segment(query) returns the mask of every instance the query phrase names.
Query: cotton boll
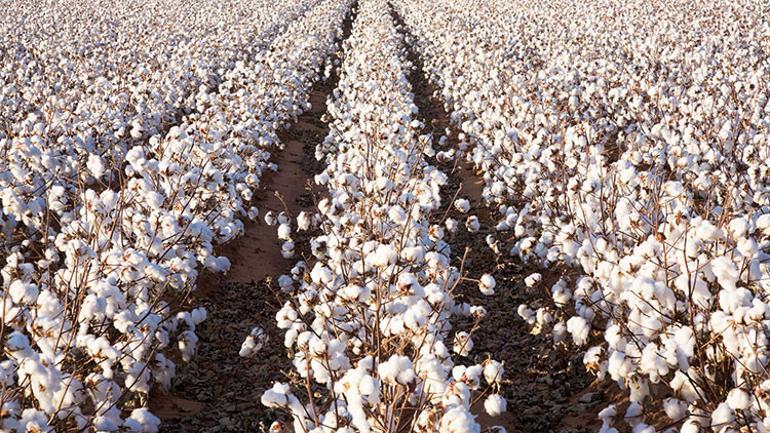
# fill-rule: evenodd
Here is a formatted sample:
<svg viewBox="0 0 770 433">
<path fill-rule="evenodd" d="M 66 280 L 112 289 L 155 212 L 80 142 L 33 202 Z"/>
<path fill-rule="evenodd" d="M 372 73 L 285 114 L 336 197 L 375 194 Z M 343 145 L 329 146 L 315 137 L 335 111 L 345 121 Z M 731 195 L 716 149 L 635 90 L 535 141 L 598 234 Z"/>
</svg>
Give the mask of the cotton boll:
<svg viewBox="0 0 770 433">
<path fill-rule="evenodd" d="M 445 226 L 448 232 L 454 234 L 457 232 L 458 228 L 458 221 L 452 218 L 447 218 L 445 221 Z"/>
<path fill-rule="evenodd" d="M 388 212 L 389 217 L 395 224 L 402 225 L 406 224 L 408 216 L 405 210 L 400 206 L 392 206 Z"/>
<path fill-rule="evenodd" d="M 734 414 L 727 403 L 723 402 L 724 403 L 720 403 L 711 415 L 711 426 L 719 426 L 728 425 L 732 424 L 735 420 Z"/>
<path fill-rule="evenodd" d="M 27 349 L 30 345 L 29 338 L 23 334 L 17 331 L 13 331 L 8 337 L 6 341 L 6 348 L 12 352 L 19 351 Z"/>
<path fill-rule="evenodd" d="M 507 401 L 503 397 L 498 394 L 491 394 L 486 398 L 484 402 L 484 406 L 485 410 L 489 415 L 494 417 L 499 416 L 506 411 L 507 405 Z"/>
<path fill-rule="evenodd" d="M 301 231 L 305 231 L 309 229 L 311 225 L 312 220 L 311 215 L 304 211 L 301 211 L 297 217 L 297 221 L 298 229 Z"/>
<path fill-rule="evenodd" d="M 588 339 L 591 327 L 589 323 L 583 318 L 579 316 L 573 316 L 566 323 L 567 327 L 567 331 L 572 334 L 574 343 L 579 346 L 586 344 Z"/>
<path fill-rule="evenodd" d="M 749 393 L 739 388 L 733 388 L 728 394 L 726 402 L 730 409 L 737 410 L 744 410 L 750 407 L 751 403 L 751 398 Z"/>
<path fill-rule="evenodd" d="M 93 177 L 97 179 L 101 179 L 104 175 L 106 171 L 106 167 L 102 158 L 95 154 L 89 154 L 87 161 L 87 168 L 89 172 Z"/>
<path fill-rule="evenodd" d="M 687 407 L 687 403 L 683 401 L 679 400 L 675 398 L 668 398 L 663 401 L 663 408 L 667 416 L 673 421 L 678 421 L 686 417 L 688 412 Z"/>
<path fill-rule="evenodd" d="M 192 323 L 197 326 L 198 325 L 205 321 L 207 317 L 207 311 L 205 307 L 200 307 L 193 310 L 192 309 L 191 315 Z"/>
<path fill-rule="evenodd" d="M 8 292 L 12 301 L 17 304 L 30 304 L 35 302 L 39 294 L 39 291 L 36 285 L 22 282 L 20 280 L 16 280 L 11 283 Z"/>
<path fill-rule="evenodd" d="M 453 351 L 461 356 L 468 356 L 470 353 L 474 345 L 473 341 L 468 333 L 464 331 L 462 331 L 455 334 L 453 346 Z"/>
<path fill-rule="evenodd" d="M 495 294 L 496 281 L 492 275 L 488 274 L 481 275 L 479 282 L 479 289 L 481 293 L 487 296 L 490 296 Z"/>
<path fill-rule="evenodd" d="M 711 264 L 711 269 L 722 287 L 729 289 L 735 289 L 737 281 L 739 280 L 739 272 L 735 265 L 729 257 L 722 256 L 713 260 Z"/>
<path fill-rule="evenodd" d="M 161 420 L 150 412 L 147 408 L 141 408 L 139 409 L 134 409 L 129 417 L 124 422 L 124 426 L 128 432 L 135 433 L 156 433 L 159 431 Z"/>
<path fill-rule="evenodd" d="M 244 357 L 251 358 L 263 348 L 269 339 L 267 333 L 259 326 L 253 328 L 242 344 L 239 354 L 240 357 Z"/>
<path fill-rule="evenodd" d="M 220 273 L 225 272 L 229 270 L 231 266 L 230 260 L 224 256 L 217 257 L 211 256 L 207 256 L 204 262 L 205 267 L 212 272 L 216 273 Z"/>
<path fill-rule="evenodd" d="M 680 429 L 680 433 L 699 433 L 700 431 L 700 426 L 696 420 L 692 418 L 690 418 L 683 423 Z"/>
<path fill-rule="evenodd" d="M 530 308 L 525 304 L 520 304 L 517 309 L 517 314 L 529 324 L 534 325 L 536 318 L 536 313 Z"/>
<path fill-rule="evenodd" d="M 542 275 L 539 273 L 533 273 L 531 274 L 525 278 L 525 283 L 527 287 L 533 287 L 539 283 L 542 279 Z"/>
<path fill-rule="evenodd" d="M 468 410 L 461 406 L 454 406 L 445 412 L 441 418 L 439 429 L 442 433 L 480 433 L 480 427 L 478 423 L 476 423 L 475 418 Z"/>
<path fill-rule="evenodd" d="M 293 241 L 288 240 L 284 242 L 283 241 L 281 248 L 281 252 L 282 256 L 286 259 L 289 259 L 293 257 L 295 253 L 295 245 Z"/>
<path fill-rule="evenodd" d="M 391 245 L 387 244 L 380 244 L 377 248 L 373 254 L 370 259 L 371 264 L 376 267 L 383 268 L 395 264 L 398 258 L 395 248 Z"/>
<path fill-rule="evenodd" d="M 470 202 L 466 199 L 461 198 L 455 200 L 454 205 L 455 209 L 461 213 L 466 213 L 470 211 Z"/>
<path fill-rule="evenodd" d="M 278 382 L 275 382 L 272 388 L 265 391 L 261 397 L 261 402 L 263 406 L 270 408 L 277 408 L 286 406 L 288 402 L 287 394 L 289 393 L 289 385 Z"/>
<path fill-rule="evenodd" d="M 380 364 L 377 368 L 378 375 L 383 382 L 393 385 L 406 385 L 412 382 L 416 378 L 411 361 L 408 357 L 396 355 L 391 355 L 391 357 L 386 361 Z"/>
<path fill-rule="evenodd" d="M 279 240 L 287 241 L 291 240 L 291 227 L 289 224 L 283 223 L 278 226 L 277 233 L 277 235 Z"/>
<path fill-rule="evenodd" d="M 264 219 L 265 223 L 269 226 L 274 226 L 277 222 L 275 215 L 272 211 L 269 211 L 265 214 Z"/>
<path fill-rule="evenodd" d="M 497 384 L 498 385 L 501 383 L 504 372 L 504 368 L 500 362 L 493 360 L 487 360 L 484 364 L 483 374 L 485 379 L 489 385 Z"/>
<path fill-rule="evenodd" d="M 474 215 L 467 217 L 466 224 L 466 228 L 469 232 L 474 233 L 478 232 L 480 228 L 480 224 L 478 219 L 479 218 Z"/>
</svg>

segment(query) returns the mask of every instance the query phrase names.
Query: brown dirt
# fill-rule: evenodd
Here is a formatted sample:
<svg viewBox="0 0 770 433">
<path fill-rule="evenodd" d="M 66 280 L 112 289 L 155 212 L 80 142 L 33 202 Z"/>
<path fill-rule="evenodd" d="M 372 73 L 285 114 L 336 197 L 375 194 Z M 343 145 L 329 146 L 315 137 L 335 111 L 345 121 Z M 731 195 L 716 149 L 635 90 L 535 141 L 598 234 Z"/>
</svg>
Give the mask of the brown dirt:
<svg viewBox="0 0 770 433">
<path fill-rule="evenodd" d="M 291 368 L 282 344 L 283 334 L 275 325 L 275 314 L 281 306 L 272 279 L 288 271 L 297 259 L 284 259 L 281 254 L 276 228 L 265 223 L 263 217 L 267 211 L 285 211 L 294 218 L 302 210 L 313 206 L 311 181 L 319 166 L 313 157 L 315 144 L 323 140 L 329 129 L 321 119 L 326 110 L 326 100 L 336 86 L 337 78 L 333 75 L 329 80 L 317 83 L 310 93 L 311 109 L 303 114 L 287 129 L 278 133 L 285 149 L 274 152 L 272 161 L 278 165 L 278 171 L 264 174 L 261 190 L 254 197 L 260 211 L 259 220 L 245 224 L 245 233 L 236 240 L 217 248 L 217 254 L 229 257 L 233 266 L 227 274 L 221 275 L 204 271 L 199 278 L 199 288 L 188 301 L 193 305 L 203 305 L 209 312 L 208 318 L 199 328 L 199 352 L 189 364 L 180 364 L 171 392 L 167 396 L 157 391 L 151 396 L 151 407 L 163 421 L 161 432 L 233 432 L 264 431 L 275 416 L 261 405 L 259 396 L 277 380 L 282 380 Z M 243 359 L 237 356 L 242 343 L 254 325 L 263 326 L 271 341 L 255 358 Z"/>
</svg>

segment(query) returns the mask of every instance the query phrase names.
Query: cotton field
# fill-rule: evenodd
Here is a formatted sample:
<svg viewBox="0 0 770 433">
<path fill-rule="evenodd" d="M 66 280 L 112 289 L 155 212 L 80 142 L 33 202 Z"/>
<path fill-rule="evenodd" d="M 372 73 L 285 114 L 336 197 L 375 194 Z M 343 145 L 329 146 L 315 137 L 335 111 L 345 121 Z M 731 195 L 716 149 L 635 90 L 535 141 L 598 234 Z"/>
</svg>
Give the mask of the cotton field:
<svg viewBox="0 0 770 433">
<path fill-rule="evenodd" d="M 753 1 L 503 0 L 198 0 L 86 1 L 0 0 L 0 342 L 0 433 L 144 432 L 410 433 L 598 432 L 603 433 L 770 433 L 770 3 Z"/>
</svg>

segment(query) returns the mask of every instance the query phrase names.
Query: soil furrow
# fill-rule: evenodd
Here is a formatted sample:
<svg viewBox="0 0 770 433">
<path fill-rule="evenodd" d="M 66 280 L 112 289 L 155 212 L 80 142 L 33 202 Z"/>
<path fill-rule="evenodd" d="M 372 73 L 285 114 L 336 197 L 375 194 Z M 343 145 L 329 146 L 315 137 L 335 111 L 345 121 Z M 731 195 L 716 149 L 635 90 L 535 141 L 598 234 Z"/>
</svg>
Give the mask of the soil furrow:
<svg viewBox="0 0 770 433">
<path fill-rule="evenodd" d="M 468 282 L 461 286 L 461 293 L 470 304 L 486 307 L 488 315 L 476 332 L 474 352 L 480 361 L 488 357 L 504 362 L 506 370 L 505 381 L 501 394 L 508 400 L 508 412 L 498 417 L 489 417 L 480 403 L 476 409 L 482 430 L 498 425 L 510 432 L 587 432 L 597 430 L 596 414 L 603 406 L 601 393 L 586 391 L 591 379 L 582 366 L 581 358 L 576 355 L 567 356 L 554 350 L 550 339 L 531 334 L 526 324 L 517 314 L 517 307 L 529 299 L 523 280 L 532 270 L 524 268 L 518 261 L 508 258 L 505 251 L 498 257 L 487 244 L 486 236 L 494 233 L 495 217 L 482 199 L 483 180 L 474 171 L 472 166 L 460 155 L 452 161 L 441 161 L 431 158 L 432 162 L 449 176 L 449 181 L 442 191 L 442 209 L 436 214 L 441 218 L 445 213 L 458 221 L 460 228 L 455 235 L 448 235 L 447 241 L 452 249 L 453 265 L 462 266 L 469 278 L 478 278 L 484 273 L 491 273 L 497 280 L 496 294 L 490 297 L 482 296 L 476 283 Z M 400 31 L 404 34 L 409 59 L 414 65 L 409 77 L 415 96 L 415 101 L 427 129 L 433 136 L 434 147 L 438 151 L 461 148 L 456 129 L 451 124 L 449 115 L 439 97 L 439 89 L 429 80 L 421 58 L 415 48 L 417 41 L 394 7 L 393 14 Z M 472 208 L 468 214 L 461 214 L 452 206 L 455 196 L 469 199 Z M 481 223 L 481 229 L 473 234 L 465 228 L 465 221 L 469 215 L 476 215 Z M 441 145 L 440 140 L 442 135 L 446 137 Z"/>
<path fill-rule="evenodd" d="M 205 306 L 209 317 L 198 329 L 199 351 L 190 363 L 177 365 L 179 371 L 169 395 L 154 394 L 152 400 L 153 411 L 163 419 L 162 432 L 240 432 L 265 430 L 270 423 L 267 412 L 260 402 L 261 393 L 291 367 L 282 344 L 283 335 L 275 325 L 275 314 L 281 305 L 273 279 L 291 269 L 297 258 L 283 259 L 275 226 L 268 226 L 262 218 L 268 210 L 277 213 L 286 210 L 292 217 L 313 206 L 311 180 L 321 167 L 314 157 L 315 145 L 324 139 L 329 129 L 323 120 L 327 99 L 337 85 L 339 58 L 332 56 L 329 60 L 335 63 L 334 72 L 327 80 L 317 82 L 310 93 L 311 109 L 300 115 L 290 127 L 278 134 L 286 148 L 273 154 L 271 161 L 278 165 L 278 171 L 263 175 L 262 185 L 254 200 L 261 213 L 256 222 L 245 222 L 245 235 L 217 249 L 217 254 L 227 256 L 233 265 L 227 275 L 218 275 L 204 271 L 199 278 L 199 288 L 192 296 L 192 304 Z M 254 325 L 262 326 L 271 340 L 254 358 L 245 359 L 238 356 L 241 344 Z M 349 37 L 356 6 L 344 23 L 342 42 Z M 299 247 L 303 242 L 298 232 L 296 241 Z"/>
</svg>

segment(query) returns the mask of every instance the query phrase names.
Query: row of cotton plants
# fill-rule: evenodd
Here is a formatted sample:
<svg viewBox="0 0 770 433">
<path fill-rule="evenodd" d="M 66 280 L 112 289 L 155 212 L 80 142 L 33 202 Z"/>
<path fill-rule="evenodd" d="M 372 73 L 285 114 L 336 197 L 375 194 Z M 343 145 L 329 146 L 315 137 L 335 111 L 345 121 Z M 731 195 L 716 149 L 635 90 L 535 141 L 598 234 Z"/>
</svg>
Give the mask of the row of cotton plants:
<svg viewBox="0 0 770 433">
<path fill-rule="evenodd" d="M 262 404 L 291 416 L 291 428 L 276 420 L 270 431 L 321 432 L 480 432 L 480 427 L 471 411 L 472 403 L 486 397 L 484 405 L 493 416 L 505 411 L 506 401 L 496 393 L 502 379 L 502 365 L 491 359 L 480 360 L 472 353 L 473 341 L 469 330 L 453 329 L 453 318 L 466 315 L 476 325 L 485 315 L 485 309 L 458 301 L 456 290 L 463 276 L 450 262 L 450 248 L 443 239 L 444 229 L 429 222 L 440 203 L 440 187 L 446 183 L 446 175 L 426 162 L 425 153 L 432 153 L 430 135 L 421 136 L 422 123 L 416 119 L 417 111 L 406 75 L 409 69 L 403 39 L 396 30 L 385 0 L 361 0 L 351 36 L 346 43 L 340 83 L 328 105 L 331 117 L 329 136 L 317 148 L 317 157 L 328 165 L 314 180 L 328 192 L 312 215 L 302 213 L 297 219 L 297 229 L 316 232 L 310 239 L 311 263 L 299 262 L 291 272 L 277 280 L 289 299 L 277 314 L 278 327 L 285 330 L 284 344 L 289 350 L 296 375 L 295 383 L 277 383 L 262 395 Z M 292 221 L 283 219 L 278 234 L 291 243 Z"/>
<path fill-rule="evenodd" d="M 213 88 L 201 85 L 182 111 L 185 115 L 168 125 L 167 132 L 145 131 L 120 146 L 91 141 L 86 149 L 46 133 L 47 124 L 41 112 L 33 113 L 3 140 L 3 249 L 0 337 L 4 344 L 0 360 L 0 426 L 3 431 L 18 432 L 114 431 L 157 432 L 159 420 L 144 407 L 152 385 L 167 389 L 175 372 L 175 362 L 188 360 L 196 353 L 196 326 L 207 317 L 203 308 L 180 312 L 176 300 L 194 288 L 200 264 L 216 272 L 229 269 L 229 260 L 213 255 L 213 246 L 237 236 L 242 230 L 240 219 L 257 212 L 249 203 L 276 142 L 276 131 L 307 107 L 311 84 L 322 77 L 325 62 L 337 49 L 349 3 L 327 0 L 314 7 L 309 3 L 284 7 L 300 19 L 290 22 L 276 40 L 217 69 L 219 83 Z M 107 129 L 118 121 L 94 111 L 82 124 Z M 261 32 L 260 28 L 244 29 L 235 26 L 233 32 Z M 230 35 L 236 41 L 246 36 Z M 216 28 L 228 27 L 223 20 Z M 57 155 L 49 156 L 55 146 Z"/>
<path fill-rule="evenodd" d="M 499 240 L 508 242 L 510 255 L 550 269 L 526 278 L 527 285 L 537 288 L 549 280 L 551 299 L 520 306 L 520 315 L 538 330 L 551 330 L 557 343 L 568 340 L 585 349 L 585 366 L 600 378 L 616 381 L 631 400 L 625 409 L 611 406 L 600 413 L 604 432 L 616 431 L 612 423 L 622 416 L 635 432 L 672 431 L 770 431 L 770 381 L 768 375 L 770 204 L 769 172 L 770 91 L 768 87 L 770 28 L 768 5 L 748 1 L 699 3 L 684 1 L 631 3 L 607 0 L 546 4 L 529 1 L 469 3 L 410 0 L 396 2 L 419 40 L 418 47 L 464 141 L 473 147 L 468 156 L 485 179 L 484 198 L 499 211 Z"/>
</svg>

